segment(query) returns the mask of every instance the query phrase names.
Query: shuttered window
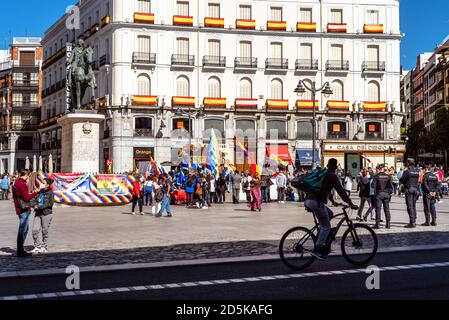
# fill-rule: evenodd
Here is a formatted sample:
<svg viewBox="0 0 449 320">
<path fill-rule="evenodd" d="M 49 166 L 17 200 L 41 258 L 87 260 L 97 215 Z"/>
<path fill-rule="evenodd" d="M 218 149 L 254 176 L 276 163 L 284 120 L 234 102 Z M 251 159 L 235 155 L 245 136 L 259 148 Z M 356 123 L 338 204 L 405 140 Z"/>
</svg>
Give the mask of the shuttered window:
<svg viewBox="0 0 449 320">
<path fill-rule="evenodd" d="M 20 58 L 19 62 L 21 66 L 34 66 L 35 64 L 35 52 L 33 51 L 21 51 L 20 54 Z"/>
<path fill-rule="evenodd" d="M 310 8 L 301 8 L 300 11 L 300 22 L 309 23 L 313 22 L 312 19 L 312 9 Z"/>
<path fill-rule="evenodd" d="M 312 95 L 311 91 L 307 90 L 305 90 L 307 91 L 303 94 L 302 99 L 307 100 L 312 100 Z M 313 87 L 312 86 L 312 82 L 309 80 L 304 80 L 304 81 L 309 88 Z"/>
<path fill-rule="evenodd" d="M 270 48 L 271 46 L 271 58 L 274 59 L 282 59 L 283 56 L 282 43 L 271 43 Z"/>
<path fill-rule="evenodd" d="M 334 81 L 332 84 L 332 86 L 333 94 L 331 99 L 334 100 L 339 101 L 343 101 L 344 99 L 344 89 L 343 84 L 339 81 Z"/>
<path fill-rule="evenodd" d="M 151 1 L 149 0 L 138 0 L 138 12 L 143 13 L 151 13 Z"/>
<path fill-rule="evenodd" d="M 252 56 L 252 43 L 248 41 L 241 41 L 240 44 L 240 57 L 245 58 L 251 58 Z"/>
<path fill-rule="evenodd" d="M 271 83 L 271 99 L 283 99 L 283 85 L 280 79 L 273 79 Z"/>
<path fill-rule="evenodd" d="M 209 40 L 208 42 L 209 56 L 215 57 L 219 57 L 221 53 L 220 42 L 220 40 Z"/>
<path fill-rule="evenodd" d="M 379 85 L 375 82 L 373 81 L 368 84 L 368 100 L 366 101 L 373 102 L 379 102 L 380 100 L 380 90 Z"/>
<path fill-rule="evenodd" d="M 252 10 L 251 6 L 247 5 L 240 5 L 239 7 L 240 15 L 240 19 L 247 20 L 252 20 Z"/>
<path fill-rule="evenodd" d="M 145 53 L 150 53 L 151 51 L 151 38 L 146 36 L 139 36 L 138 39 L 138 52 Z"/>
<path fill-rule="evenodd" d="M 208 97 L 213 98 L 217 98 L 221 97 L 221 85 L 219 79 L 213 77 L 208 80 Z"/>
<path fill-rule="evenodd" d="M 367 51 L 367 61 L 374 62 L 380 61 L 379 60 L 379 47 L 377 46 L 368 46 Z"/>
<path fill-rule="evenodd" d="M 187 1 L 177 1 L 177 15 L 182 16 L 189 16 L 189 2 Z"/>
<path fill-rule="evenodd" d="M 367 13 L 367 24 L 371 24 L 374 25 L 379 24 L 379 12 L 376 10 L 368 10 Z"/>
<path fill-rule="evenodd" d="M 312 44 L 304 44 L 304 43 L 300 45 L 300 57 L 302 60 L 306 60 L 311 61 L 312 59 Z"/>
<path fill-rule="evenodd" d="M 332 45 L 331 48 L 331 58 L 332 60 L 341 61 L 343 60 L 343 46 L 341 45 Z"/>
<path fill-rule="evenodd" d="M 177 54 L 180 55 L 188 55 L 189 53 L 189 39 L 183 38 L 178 38 L 177 41 Z"/>
<path fill-rule="evenodd" d="M 209 3 L 208 6 L 208 17 L 213 18 L 220 18 L 220 4 L 214 3 Z"/>
<path fill-rule="evenodd" d="M 189 80 L 185 77 L 182 76 L 178 78 L 176 82 L 177 86 L 176 96 L 190 96 L 189 87 Z"/>
<path fill-rule="evenodd" d="M 151 84 L 150 79 L 148 76 L 144 75 L 140 75 L 137 80 L 138 89 L 137 92 L 138 95 L 149 96 L 151 93 Z"/>
<path fill-rule="evenodd" d="M 271 7 L 270 11 L 271 13 L 271 21 L 282 21 L 282 7 Z"/>
<path fill-rule="evenodd" d="M 249 99 L 252 98 L 252 83 L 250 79 L 246 79 L 246 78 L 240 80 L 240 98 L 245 98 Z"/>
<path fill-rule="evenodd" d="M 337 24 L 342 24 L 343 22 L 343 10 L 341 9 L 331 9 L 330 16 L 330 23 Z"/>
</svg>

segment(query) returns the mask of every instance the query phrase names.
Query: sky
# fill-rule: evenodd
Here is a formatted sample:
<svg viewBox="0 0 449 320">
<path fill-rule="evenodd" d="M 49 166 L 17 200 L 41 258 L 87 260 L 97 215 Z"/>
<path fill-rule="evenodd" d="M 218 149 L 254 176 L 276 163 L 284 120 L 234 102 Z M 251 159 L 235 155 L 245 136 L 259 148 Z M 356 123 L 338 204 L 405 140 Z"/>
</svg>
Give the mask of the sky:
<svg viewBox="0 0 449 320">
<path fill-rule="evenodd" d="M 449 0 L 400 0 L 401 8 L 401 30 L 405 37 L 402 42 L 401 59 L 402 64 L 406 70 L 413 68 L 416 62 L 416 58 L 419 53 L 434 50 L 437 44 L 441 43 L 445 37 L 449 35 Z M 64 13 L 67 6 L 76 3 L 76 0 L 23 0 L 19 1 L 3 1 L 2 6 L 2 11 L 7 12 L 0 20 L 0 48 L 4 50 L 11 41 L 13 36 L 43 36 L 44 32 Z"/>
</svg>

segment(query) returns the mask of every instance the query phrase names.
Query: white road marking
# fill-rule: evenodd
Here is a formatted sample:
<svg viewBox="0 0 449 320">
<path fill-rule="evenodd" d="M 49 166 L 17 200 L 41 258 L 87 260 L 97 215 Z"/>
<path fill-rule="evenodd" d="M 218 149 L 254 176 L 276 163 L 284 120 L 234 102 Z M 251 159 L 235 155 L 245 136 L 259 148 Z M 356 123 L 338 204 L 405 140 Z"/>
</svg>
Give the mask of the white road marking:
<svg viewBox="0 0 449 320">
<path fill-rule="evenodd" d="M 148 291 L 200 286 L 220 285 L 242 283 L 269 281 L 300 278 L 306 278 L 323 276 L 334 276 L 354 274 L 364 274 L 367 270 L 362 268 L 360 269 L 355 269 L 328 271 L 298 274 L 272 275 L 268 276 L 252 277 L 237 279 L 231 279 L 213 280 L 192 282 L 176 283 L 172 283 L 155 285 L 137 286 L 89 290 L 46 293 L 0 297 L 0 301 L 13 300 L 33 300 L 43 298 L 51 298 L 71 296 L 83 296 L 101 294 L 107 294 L 121 292 L 125 292 Z M 381 271 L 392 271 L 437 268 L 449 267 L 449 262 L 442 262 L 438 263 L 427 263 L 423 264 L 381 267 L 378 269 Z"/>
</svg>

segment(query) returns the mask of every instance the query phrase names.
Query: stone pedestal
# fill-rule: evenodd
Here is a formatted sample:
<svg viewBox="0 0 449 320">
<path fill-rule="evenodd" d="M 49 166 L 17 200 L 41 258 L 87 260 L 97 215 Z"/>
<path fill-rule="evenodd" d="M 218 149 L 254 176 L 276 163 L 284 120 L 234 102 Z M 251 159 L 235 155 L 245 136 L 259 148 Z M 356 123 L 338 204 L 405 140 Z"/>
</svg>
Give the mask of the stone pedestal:
<svg viewBox="0 0 449 320">
<path fill-rule="evenodd" d="M 99 172 L 100 151 L 100 123 L 105 120 L 105 115 L 100 115 L 93 111 L 77 111 L 77 112 L 66 114 L 57 121 L 62 126 L 62 136 L 61 169 L 62 173 L 95 173 Z"/>
</svg>

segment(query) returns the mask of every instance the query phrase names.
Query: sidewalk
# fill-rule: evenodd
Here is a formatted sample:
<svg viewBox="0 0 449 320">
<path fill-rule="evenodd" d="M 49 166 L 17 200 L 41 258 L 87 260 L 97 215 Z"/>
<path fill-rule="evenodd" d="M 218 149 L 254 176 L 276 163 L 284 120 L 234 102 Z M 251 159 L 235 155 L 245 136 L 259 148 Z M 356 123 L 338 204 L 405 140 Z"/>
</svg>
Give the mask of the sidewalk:
<svg viewBox="0 0 449 320">
<path fill-rule="evenodd" d="M 101 208 L 60 207 L 55 209 L 55 218 L 50 230 L 49 254 L 20 260 L 14 256 L 18 219 L 13 213 L 11 203 L 3 201 L 0 204 L 0 272 L 19 271 L 54 268 L 64 268 L 72 264 L 79 266 L 98 266 L 202 259 L 268 255 L 276 255 L 279 240 L 285 231 L 296 225 L 313 226 L 313 218 L 295 203 L 280 204 L 274 203 L 264 207 L 262 214 L 250 212 L 244 204 L 236 206 L 229 204 L 206 210 L 190 209 L 175 207 L 175 217 L 171 219 L 167 218 L 155 218 L 149 215 L 143 216 L 131 216 L 129 206 Z M 449 243 L 449 201 L 438 206 L 439 214 L 439 226 L 430 228 L 419 227 L 411 232 L 403 227 L 408 221 L 403 198 L 394 198 L 392 204 L 393 228 L 389 231 L 384 229 L 378 231 L 380 248 Z M 422 204 L 418 204 L 418 223 L 423 221 Z M 26 245 L 32 245 L 31 229 Z"/>
</svg>

